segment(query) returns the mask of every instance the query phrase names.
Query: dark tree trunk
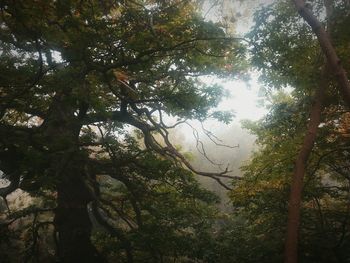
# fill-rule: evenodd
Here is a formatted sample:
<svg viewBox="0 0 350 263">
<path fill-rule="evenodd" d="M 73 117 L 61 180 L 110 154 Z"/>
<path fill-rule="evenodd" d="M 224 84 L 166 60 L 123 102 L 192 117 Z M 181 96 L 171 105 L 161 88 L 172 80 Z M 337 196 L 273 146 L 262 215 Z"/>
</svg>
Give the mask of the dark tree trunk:
<svg viewBox="0 0 350 263">
<path fill-rule="evenodd" d="M 87 204 L 92 200 L 88 189 L 84 182 L 81 174 L 76 169 L 72 169 L 66 171 L 58 187 L 58 206 L 55 213 L 55 226 L 58 236 L 58 255 L 60 262 L 70 263 L 77 262 L 104 262 L 97 252 L 90 239 L 92 227 L 87 209 Z"/>
<path fill-rule="evenodd" d="M 69 100 L 70 90 L 68 89 L 56 95 L 53 100 L 49 116 L 45 119 L 45 123 L 42 125 L 50 153 L 50 164 L 49 173 L 54 179 L 56 183 L 57 197 L 57 206 L 54 219 L 55 229 L 55 235 L 57 242 L 57 255 L 59 262 L 69 263 L 78 262 L 90 263 L 101 262 L 105 262 L 92 244 L 90 239 L 92 227 L 87 209 L 88 203 L 92 201 L 94 194 L 86 182 L 89 181 L 88 175 L 85 169 L 88 157 L 83 151 L 79 149 L 79 135 L 81 127 L 79 120 L 74 114 L 75 108 Z"/>
</svg>

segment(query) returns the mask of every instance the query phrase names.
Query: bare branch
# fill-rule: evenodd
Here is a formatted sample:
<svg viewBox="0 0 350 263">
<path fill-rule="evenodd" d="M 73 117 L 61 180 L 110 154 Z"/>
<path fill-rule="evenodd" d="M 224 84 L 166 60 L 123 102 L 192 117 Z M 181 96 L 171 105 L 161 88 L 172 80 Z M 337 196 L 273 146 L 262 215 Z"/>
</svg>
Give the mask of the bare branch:
<svg viewBox="0 0 350 263">
<path fill-rule="evenodd" d="M 221 143 L 224 142 L 220 139 L 214 134 L 210 131 L 205 128 L 203 122 L 201 122 L 201 125 L 202 129 L 205 134 L 215 145 L 224 147 L 233 149 L 235 148 L 239 148 L 239 144 L 232 146 L 225 144 Z"/>
<path fill-rule="evenodd" d="M 159 154 L 166 156 L 174 160 L 180 161 L 183 165 L 196 174 L 212 178 L 218 182 L 219 184 L 224 185 L 220 178 L 239 179 L 241 178 L 237 176 L 231 176 L 227 174 L 231 172 L 227 168 L 222 172 L 218 173 L 210 172 L 205 172 L 199 171 L 192 166 L 181 153 L 178 152 L 171 143 L 169 139 L 169 132 L 161 124 L 156 122 L 153 118 L 151 112 L 147 108 L 143 108 L 139 109 L 134 103 L 130 103 L 132 108 L 139 116 L 145 114 L 150 124 L 134 116 L 127 112 L 123 112 L 117 111 L 108 114 L 110 120 L 117 121 L 131 125 L 141 130 L 144 136 L 144 142 L 146 147 L 153 150 Z M 106 121 L 108 119 L 105 115 L 91 114 L 86 116 L 84 121 L 86 125 L 94 122 Z M 165 146 L 160 145 L 151 133 L 156 130 L 162 137 L 164 141 Z M 231 189 L 225 185 L 225 189 Z"/>
</svg>

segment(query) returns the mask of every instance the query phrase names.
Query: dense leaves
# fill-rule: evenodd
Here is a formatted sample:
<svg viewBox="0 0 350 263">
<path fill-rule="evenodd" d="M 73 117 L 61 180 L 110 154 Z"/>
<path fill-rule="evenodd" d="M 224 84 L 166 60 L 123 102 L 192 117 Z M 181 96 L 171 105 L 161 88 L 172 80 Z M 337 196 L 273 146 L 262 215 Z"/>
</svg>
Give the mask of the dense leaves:
<svg viewBox="0 0 350 263">
<path fill-rule="evenodd" d="M 63 262 L 102 262 L 108 259 L 121 262 L 200 259 L 205 256 L 201 246 L 203 236 L 209 237 L 215 211 L 211 206 L 217 199 L 207 191 L 201 189 L 191 173 L 183 168 L 182 163 L 194 172 L 187 159 L 170 143 L 168 129 L 167 116 L 172 116 L 179 120 L 216 118 L 227 123 L 232 116 L 215 109 L 226 92 L 218 85 L 208 85 L 200 80 L 199 76 L 233 77 L 244 72 L 244 48 L 236 39 L 226 36 L 225 31 L 216 24 L 204 20 L 195 1 L 71 1 L 4 1 L 0 3 L 1 15 L 0 112 L 0 169 L 10 184 L 1 189 L 1 197 L 6 198 L 10 193 L 19 188 L 42 200 L 41 209 L 52 209 L 54 218 L 49 221 L 54 237 L 50 244 L 52 261 L 54 257 Z M 22 218 L 32 222 L 25 248 L 25 261 L 42 259 L 39 231 L 42 222 L 38 211 L 25 208 L 9 217 L 5 224 L 9 226 Z M 137 129 L 143 143 L 137 140 L 133 129 Z M 219 181 L 220 175 L 205 173 Z M 94 235 L 94 247 L 91 241 L 92 231 Z"/>
<path fill-rule="evenodd" d="M 144 0 L 116 1 L 26 1 L 0 1 L 0 118 L 0 173 L 5 183 L 1 188 L 0 257 L 6 262 L 166 262 L 282 262 L 291 176 L 305 136 L 316 91 L 321 86 L 325 91 L 325 100 L 315 144 L 308 160 L 303 191 L 299 252 L 300 262 L 350 262 L 349 201 L 350 115 L 338 90 L 337 77 L 330 74 L 315 34 L 298 14 L 291 1 L 277 1 L 261 8 L 254 15 L 254 25 L 245 40 L 246 46 L 227 32 L 223 25 L 203 18 L 198 1 L 177 0 L 163 1 Z M 202 76 L 215 76 L 219 78 L 245 78 L 248 61 L 265 85 L 262 91 L 269 112 L 260 122 L 244 121 L 243 126 L 256 136 L 257 147 L 249 162 L 242 167 L 243 177 L 232 182 L 229 194 L 231 209 L 218 212 L 219 198 L 199 185 L 194 173 L 212 178 L 223 185 L 221 179 L 229 180 L 227 171 L 220 174 L 196 170 L 188 160 L 191 154 L 182 152 L 181 147 L 172 145 L 170 130 L 186 120 L 196 119 L 202 122 L 210 117 L 228 124 L 233 115 L 216 108 L 227 93 L 220 85 L 207 83 Z M 331 11 L 323 1 L 314 1 L 308 6 L 329 32 L 343 68 L 349 72 L 349 1 L 333 0 Z M 6 200 L 24 194 L 26 202 L 10 201 L 8 210 Z"/>
<path fill-rule="evenodd" d="M 235 184 L 235 189 L 231 194 L 231 198 L 243 219 L 245 228 L 236 230 L 238 235 L 243 234 L 248 238 L 243 242 L 249 246 L 246 253 L 252 257 L 245 262 L 282 262 L 283 247 L 287 216 L 289 186 L 297 155 L 300 149 L 307 130 L 307 125 L 315 91 L 319 87 L 326 89 L 326 99 L 316 142 L 308 162 L 304 183 L 300 235 L 299 262 L 347 262 L 349 258 L 346 247 L 348 243 L 348 201 L 349 187 L 348 153 L 349 139 L 340 133 L 339 126 L 344 126 L 344 119 L 347 114 L 341 98 L 335 88 L 332 76 L 325 76 L 322 72 L 324 61 L 313 33 L 298 16 L 290 2 L 282 1 L 260 10 L 256 15 L 256 23 L 249 35 L 254 41 L 252 61 L 257 69 L 261 71 L 261 78 L 271 87 L 266 90 L 270 111 L 266 118 L 257 122 L 244 122 L 245 127 L 255 134 L 260 148 L 253 156 L 250 163 L 242 168 L 245 174 L 244 179 Z M 344 5 L 334 1 L 334 14 L 343 13 L 336 19 L 343 22 L 347 16 L 342 12 Z M 323 3 L 316 2 L 312 10 L 322 19 Z M 337 48 L 342 47 L 343 41 L 334 41 Z M 254 258 L 250 252 L 251 247 L 257 248 Z M 335 30 L 339 35 L 338 27 L 333 25 Z M 275 91 L 284 87 L 288 87 L 283 91 Z M 343 66 L 348 67 L 346 59 Z"/>
</svg>

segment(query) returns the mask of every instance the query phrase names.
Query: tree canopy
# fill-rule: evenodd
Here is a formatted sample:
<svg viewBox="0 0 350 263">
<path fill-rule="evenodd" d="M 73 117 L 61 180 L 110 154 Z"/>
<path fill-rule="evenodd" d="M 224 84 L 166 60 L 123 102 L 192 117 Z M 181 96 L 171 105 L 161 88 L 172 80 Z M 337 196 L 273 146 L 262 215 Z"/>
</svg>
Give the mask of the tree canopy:
<svg viewBox="0 0 350 263">
<path fill-rule="evenodd" d="M 240 17 L 229 17 L 232 10 L 222 10 L 223 22 L 207 17 L 208 12 L 220 3 L 222 9 L 228 8 L 228 1 L 204 1 L 210 10 L 202 11 L 202 1 L 180 0 L 26 1 L 0 1 L 0 176 L 5 184 L 0 186 L 0 258 L 6 262 L 279 262 L 345 262 L 350 261 L 349 194 L 349 145 L 350 129 L 348 73 L 350 69 L 349 36 L 349 1 L 272 1 L 256 10 L 252 28 L 244 37 L 235 37 L 231 27 Z M 208 171 L 206 164 L 194 166 L 189 154 L 182 150 L 181 142 L 173 142 L 170 135 L 175 128 L 188 121 L 214 119 L 227 124 L 233 119 L 232 113 L 219 110 L 219 103 L 228 93 L 218 84 L 208 84 L 204 77 L 214 77 L 218 79 L 247 79 L 248 74 L 260 75 L 264 103 L 270 112 L 260 121 L 243 121 L 242 126 L 255 136 L 257 146 L 248 162 L 241 167 L 242 175 L 230 173 L 229 169 L 216 172 Z M 198 182 L 196 175 L 210 177 L 229 197 L 230 210 L 219 210 L 220 198 Z M 25 196 L 24 200 L 11 201 L 20 189 Z M 208 130 L 204 130 L 210 139 L 218 139 Z"/>
<path fill-rule="evenodd" d="M 187 244 L 198 230 L 205 231 L 207 213 L 200 202 L 212 202 L 213 198 L 200 188 L 181 164 L 193 170 L 190 164 L 168 139 L 168 130 L 187 119 L 205 120 L 210 117 L 225 121 L 230 120 L 230 114 L 214 111 L 225 92 L 217 85 L 209 86 L 199 80 L 199 76 L 214 75 L 222 77 L 232 77 L 243 72 L 245 66 L 239 61 L 244 58 L 243 47 L 238 41 L 226 36 L 223 29 L 211 22 L 204 21 L 194 1 L 27 1 L 19 2 L 5 1 L 1 3 L 1 121 L 0 168 L 10 185 L 1 189 L 1 196 L 5 197 L 18 188 L 31 194 L 51 201 L 41 209 L 53 211 L 54 217 L 51 223 L 54 229 L 58 258 L 64 262 L 99 262 L 105 258 L 91 243 L 91 216 L 116 239 L 129 263 L 143 250 L 148 252 L 154 260 L 164 257 L 186 257 L 180 236 L 187 236 Z M 130 126 L 137 129 L 143 139 L 143 144 L 133 136 Z M 177 117 L 177 123 L 167 125 L 166 115 Z M 155 231 L 160 234 L 153 240 L 141 241 Z M 201 173 L 218 180 L 225 174 Z M 32 240 L 33 251 L 27 257 L 35 257 L 37 240 Z M 115 222 L 115 215 L 120 216 L 125 222 Z M 33 222 L 33 228 L 39 228 L 41 224 Z M 172 244 L 173 249 L 166 250 L 167 244 Z M 161 139 L 155 139 L 155 134 L 159 134 Z M 189 229 L 181 235 L 181 229 Z"/>
</svg>

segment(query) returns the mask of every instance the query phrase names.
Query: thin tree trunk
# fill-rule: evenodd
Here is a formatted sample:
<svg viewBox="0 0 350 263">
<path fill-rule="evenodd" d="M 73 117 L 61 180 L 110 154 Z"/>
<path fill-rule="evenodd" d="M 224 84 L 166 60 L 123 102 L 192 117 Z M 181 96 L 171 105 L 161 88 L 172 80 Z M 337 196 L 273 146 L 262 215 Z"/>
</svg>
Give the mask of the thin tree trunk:
<svg viewBox="0 0 350 263">
<path fill-rule="evenodd" d="M 322 85 L 317 89 L 314 100 L 314 103 L 311 110 L 310 119 L 308 126 L 307 133 L 304 139 L 302 147 L 297 157 L 293 174 L 290 192 L 289 201 L 288 214 L 287 231 L 285 243 L 284 260 L 285 263 L 296 263 L 298 260 L 298 234 L 300 222 L 300 212 L 303 184 L 303 180 L 306 168 L 307 161 L 312 150 L 316 137 L 318 127 L 320 123 L 323 99 L 326 85 Z"/>
<path fill-rule="evenodd" d="M 313 14 L 311 10 L 305 6 L 305 0 L 293 0 L 294 3 L 298 12 L 311 27 L 318 39 L 321 48 L 324 54 L 325 55 L 331 71 L 333 72 L 339 85 L 340 92 L 342 93 L 345 103 L 350 107 L 350 86 L 346 71 L 345 71 L 337 54 L 332 44 L 331 39 L 327 32 L 323 26 Z"/>
</svg>

